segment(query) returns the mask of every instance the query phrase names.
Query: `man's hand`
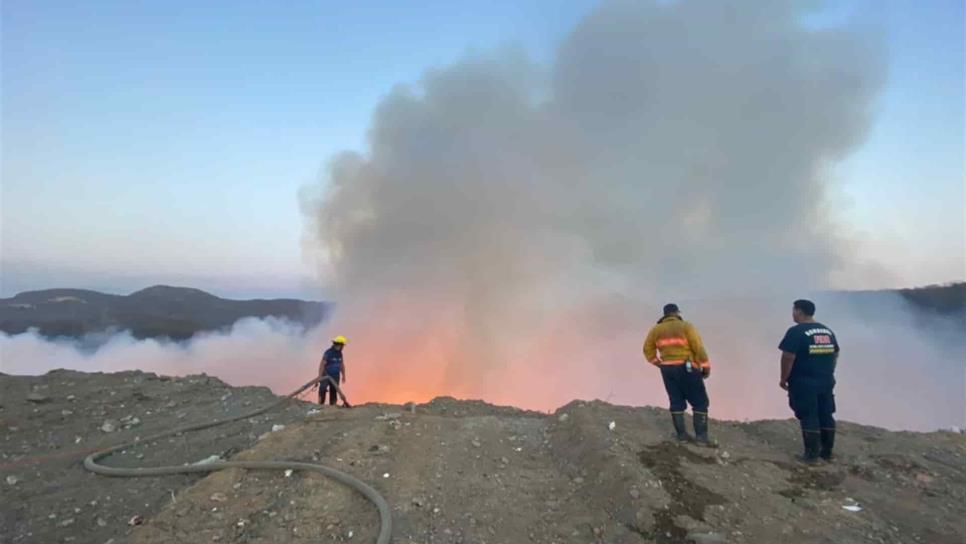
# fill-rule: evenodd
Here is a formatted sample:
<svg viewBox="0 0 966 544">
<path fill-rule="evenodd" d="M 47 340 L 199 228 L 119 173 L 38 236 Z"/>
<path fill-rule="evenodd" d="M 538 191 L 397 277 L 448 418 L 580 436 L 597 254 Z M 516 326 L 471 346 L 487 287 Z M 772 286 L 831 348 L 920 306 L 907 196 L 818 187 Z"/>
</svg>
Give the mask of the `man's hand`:
<svg viewBox="0 0 966 544">
<path fill-rule="evenodd" d="M 782 389 L 787 391 L 788 389 L 788 381 L 783 379 L 783 380 L 780 381 L 779 386 Z"/>
<path fill-rule="evenodd" d="M 660 367 L 662 363 L 663 362 L 659 359 L 655 359 L 654 361 L 649 361 L 651 364 L 657 367 Z"/>
</svg>

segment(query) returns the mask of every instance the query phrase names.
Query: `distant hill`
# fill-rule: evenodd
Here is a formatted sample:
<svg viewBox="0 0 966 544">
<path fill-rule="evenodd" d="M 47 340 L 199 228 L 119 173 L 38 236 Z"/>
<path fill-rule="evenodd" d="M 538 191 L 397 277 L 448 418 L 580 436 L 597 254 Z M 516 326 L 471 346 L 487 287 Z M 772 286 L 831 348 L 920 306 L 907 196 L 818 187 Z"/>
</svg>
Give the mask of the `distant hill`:
<svg viewBox="0 0 966 544">
<path fill-rule="evenodd" d="M 966 281 L 943 285 L 933 285 L 916 288 L 890 290 L 849 291 L 843 294 L 855 301 L 869 301 L 879 298 L 884 294 L 898 294 L 913 306 L 928 312 L 941 315 L 966 315 Z"/>
<path fill-rule="evenodd" d="M 200 332 L 224 329 L 243 317 L 280 317 L 310 328 L 326 318 L 331 307 L 329 303 L 304 301 L 295 299 L 247 300 L 223 299 L 198 289 L 166 286 L 154 286 L 125 296 L 78 289 L 53 289 L 20 293 L 12 298 L 0 299 L 0 331 L 10 334 L 20 334 L 36 327 L 40 334 L 48 338 L 60 337 L 79 338 L 89 334 L 127 330 L 137 338 L 168 338 L 182 341 Z M 966 281 L 954 284 L 895 290 L 837 292 L 833 294 L 862 304 L 898 294 L 916 307 L 931 314 L 946 316 L 966 316 Z"/>
<path fill-rule="evenodd" d="M 75 289 L 53 289 L 20 293 L 11 298 L 0 299 L 0 331 L 10 334 L 24 333 L 31 328 L 37 328 L 42 336 L 78 338 L 88 334 L 127 330 L 137 338 L 168 338 L 176 340 L 187 339 L 200 332 L 225 329 L 244 317 L 278 317 L 309 327 L 318 323 L 328 315 L 330 304 L 292 299 L 252 300 L 234 300 L 224 299 L 197 289 L 159 285 L 138 291 L 127 296 L 107 294 L 95 291 Z"/>
<path fill-rule="evenodd" d="M 940 286 L 931 286 L 919 288 L 899 290 L 900 295 L 916 306 L 945 314 L 961 313 L 966 311 L 966 282 Z"/>
</svg>

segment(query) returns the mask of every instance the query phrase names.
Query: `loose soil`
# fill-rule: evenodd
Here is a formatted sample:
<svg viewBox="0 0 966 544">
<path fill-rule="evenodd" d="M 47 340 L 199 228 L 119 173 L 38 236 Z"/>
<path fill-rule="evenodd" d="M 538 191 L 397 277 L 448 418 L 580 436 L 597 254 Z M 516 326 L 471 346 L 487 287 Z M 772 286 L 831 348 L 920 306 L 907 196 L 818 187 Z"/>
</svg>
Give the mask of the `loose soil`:
<svg viewBox="0 0 966 544">
<path fill-rule="evenodd" d="M 896 432 L 844 422 L 840 425 L 835 462 L 810 468 L 793 462 L 801 440 L 795 421 L 711 422 L 717 450 L 675 442 L 666 410 L 575 401 L 549 414 L 439 397 L 428 404 L 401 406 L 371 404 L 348 409 L 324 407 L 297 400 L 259 417 L 135 447 L 105 460 L 107 465 L 131 467 L 191 463 L 216 455 L 223 459 L 317 461 L 359 477 L 380 491 L 393 507 L 393 542 L 400 543 L 896 543 L 961 543 L 966 530 L 966 435 L 949 432 L 922 433 Z M 0 543 L 165 543 L 374 542 L 379 519 L 373 506 L 353 491 L 319 475 L 233 469 L 210 474 L 128 479 L 88 474 L 80 464 L 87 451 L 176 427 L 247 412 L 277 399 L 267 388 L 234 388 L 206 375 L 171 378 L 138 372 L 102 374 L 56 371 L 37 377 L 0 376 Z"/>
</svg>

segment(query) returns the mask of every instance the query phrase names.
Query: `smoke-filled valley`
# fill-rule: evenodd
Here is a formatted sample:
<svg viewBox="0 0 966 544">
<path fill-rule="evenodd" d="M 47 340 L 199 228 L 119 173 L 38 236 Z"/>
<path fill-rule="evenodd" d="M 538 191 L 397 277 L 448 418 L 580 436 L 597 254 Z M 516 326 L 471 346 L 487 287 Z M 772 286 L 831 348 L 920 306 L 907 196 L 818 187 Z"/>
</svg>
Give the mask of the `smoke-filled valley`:
<svg viewBox="0 0 966 544">
<path fill-rule="evenodd" d="M 603 399 L 616 404 L 665 406 L 666 399 L 658 372 L 642 361 L 641 340 L 659 307 L 653 304 L 629 311 L 620 319 L 609 317 L 616 307 L 602 304 L 589 316 L 562 315 L 560 321 L 547 325 L 546 335 L 561 331 L 554 346 L 533 346 L 527 363 L 514 366 L 495 360 L 491 368 L 476 369 L 486 380 L 453 381 L 441 361 L 459 365 L 459 359 L 429 359 L 414 368 L 405 356 L 370 359 L 371 348 L 355 336 L 347 350 L 348 392 L 354 403 L 426 401 L 438 395 L 475 398 L 537 410 L 552 410 L 574 399 Z M 966 426 L 962 362 L 964 310 L 945 314 L 917 306 L 895 292 L 882 292 L 866 294 L 826 293 L 814 297 L 827 321 L 842 337 L 843 355 L 838 371 L 839 415 L 844 419 L 896 429 L 928 430 Z M 267 385 L 280 395 L 293 389 L 317 373 L 319 357 L 330 336 L 340 330 L 337 317 L 331 322 L 306 331 L 302 326 L 282 320 L 249 318 L 237 322 L 230 330 L 200 334 L 185 342 L 156 339 L 137 339 L 126 333 L 115 335 L 91 352 L 85 340 L 48 340 L 33 332 L 16 335 L 0 334 L 0 371 L 7 374 L 40 374 L 59 367 L 101 373 L 137 369 L 173 376 L 206 372 L 234 385 Z M 784 393 L 778 389 L 778 341 L 789 320 L 790 306 L 766 299 L 681 300 L 685 311 L 702 330 L 715 364 L 708 386 L 715 418 L 743 420 L 789 417 Z M 580 317 L 601 325 L 590 333 L 609 339 L 586 347 L 580 338 L 565 336 L 572 320 Z M 944 300 L 962 306 L 962 285 L 937 290 Z M 572 350 L 586 358 L 553 359 L 538 351 Z M 608 326 L 621 330 L 621 335 L 608 335 Z"/>
</svg>

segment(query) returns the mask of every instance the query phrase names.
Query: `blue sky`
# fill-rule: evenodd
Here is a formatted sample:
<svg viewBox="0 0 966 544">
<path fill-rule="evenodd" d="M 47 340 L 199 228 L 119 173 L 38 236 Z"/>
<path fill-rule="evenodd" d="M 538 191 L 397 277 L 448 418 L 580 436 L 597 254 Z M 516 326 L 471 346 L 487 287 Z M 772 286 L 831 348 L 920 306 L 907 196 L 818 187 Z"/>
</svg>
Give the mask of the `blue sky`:
<svg viewBox="0 0 966 544">
<path fill-rule="evenodd" d="M 416 82 L 425 69 L 453 62 L 469 51 L 511 45 L 523 47 L 536 61 L 548 62 L 558 41 L 596 2 L 586 1 L 474 2 L 298 2 L 51 2 L 6 0 L 2 5 L 2 130 L 0 290 L 5 297 L 25 289 L 72 285 L 124 292 L 159 282 L 189 284 L 231 296 L 314 295 L 312 273 L 301 252 L 303 221 L 296 198 L 300 187 L 316 181 L 329 156 L 343 149 L 362 149 L 372 109 L 395 84 Z M 911 285 L 964 279 L 964 10 L 962 1 L 879 3 L 889 46 L 889 80 L 877 106 L 877 118 L 865 146 L 831 173 L 843 187 L 842 215 L 866 240 L 858 250 L 863 259 L 880 262 L 896 274 L 882 284 Z M 849 15 L 850 2 L 817 14 L 817 25 Z"/>
</svg>

